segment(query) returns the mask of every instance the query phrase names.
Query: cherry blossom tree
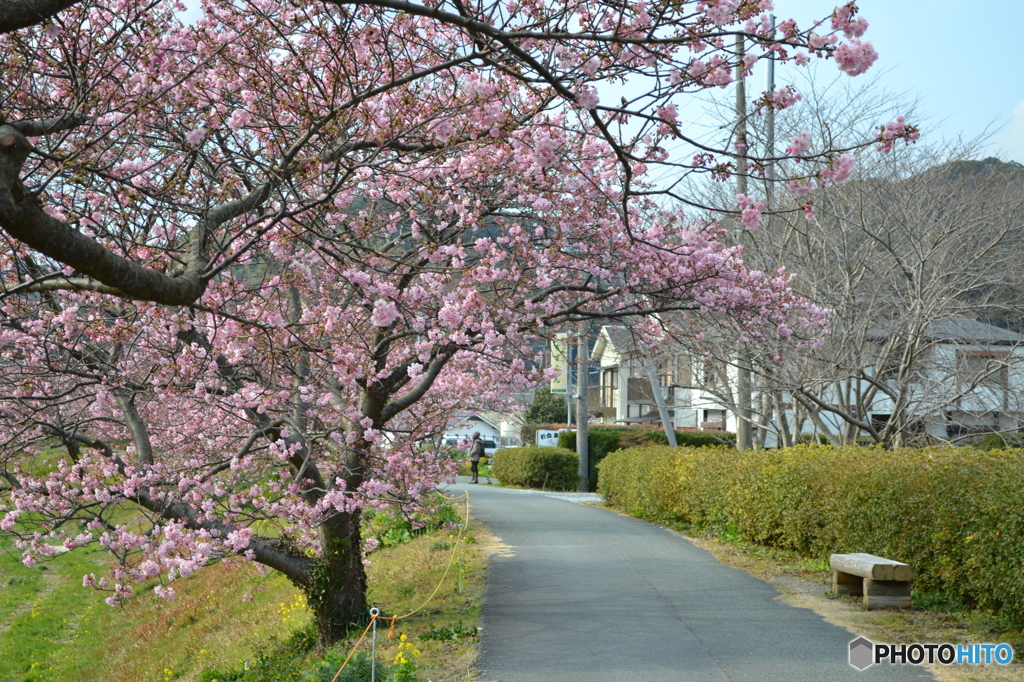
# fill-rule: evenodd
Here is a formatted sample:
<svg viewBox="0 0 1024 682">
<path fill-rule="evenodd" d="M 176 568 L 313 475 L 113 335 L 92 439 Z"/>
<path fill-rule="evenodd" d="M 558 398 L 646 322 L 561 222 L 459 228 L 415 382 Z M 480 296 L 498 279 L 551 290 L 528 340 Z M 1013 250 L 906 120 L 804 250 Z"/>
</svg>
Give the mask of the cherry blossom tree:
<svg viewBox="0 0 1024 682">
<path fill-rule="evenodd" d="M 789 21 L 772 31 L 763 0 L 621 5 L 598 2 L 466 4 L 462 2 L 208 0 L 196 24 L 182 26 L 171 3 L 137 0 L 109 3 L 21 0 L 0 11 L 5 79 L 0 86 L 0 223 L 5 239 L 0 250 L 0 463 L 3 479 L 0 531 L 16 536 L 27 564 L 98 542 L 117 559 L 110 576 L 84 578 L 116 604 L 147 580 L 172 599 L 173 581 L 232 554 L 281 571 L 307 592 L 323 640 L 334 641 L 366 613 L 361 513 L 374 505 L 417 509 L 455 468 L 451 460 L 423 443 L 456 411 L 538 382 L 530 344 L 563 324 L 683 310 L 691 320 L 728 316 L 750 340 L 812 339 L 822 331 L 823 312 L 793 294 L 786 272 L 748 271 L 719 228 L 661 208 L 656 197 L 684 195 L 648 180 L 656 166 L 684 173 L 761 173 L 775 158 L 735 160 L 730 150 L 701 146 L 681 132 L 675 101 L 729 83 L 739 58 L 730 46 L 738 33 L 758 48 L 745 51 L 741 69 L 769 55 L 801 63 L 831 57 L 850 75 L 865 70 L 875 57 L 851 2 L 806 31 Z M 842 173 L 843 156 L 830 148 L 805 157 L 802 172 Z M 599 87 L 641 83 L 643 93 L 602 105 Z M 781 108 L 797 101 L 789 90 L 764 94 L 759 106 Z M 734 211 L 753 227 L 757 199 L 744 197 Z M 901 122 L 885 133 L 891 139 L 914 134 Z M 666 149 L 680 142 L 691 147 L 681 158 Z"/>
</svg>

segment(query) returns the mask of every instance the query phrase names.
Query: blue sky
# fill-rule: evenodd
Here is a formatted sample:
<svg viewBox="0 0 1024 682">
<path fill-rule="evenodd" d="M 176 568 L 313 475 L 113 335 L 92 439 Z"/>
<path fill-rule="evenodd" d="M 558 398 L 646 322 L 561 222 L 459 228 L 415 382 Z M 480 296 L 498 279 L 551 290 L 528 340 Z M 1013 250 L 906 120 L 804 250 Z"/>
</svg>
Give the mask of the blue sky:
<svg viewBox="0 0 1024 682">
<path fill-rule="evenodd" d="M 863 38 L 872 42 L 880 57 L 869 72 L 856 78 L 867 78 L 880 71 L 882 86 L 920 100 L 918 110 L 927 118 L 923 133 L 949 139 L 978 137 L 988 128 L 992 134 L 983 154 L 1024 163 L 1024 57 L 1020 48 L 1024 40 L 1024 0 L 857 0 L 860 13 L 871 25 Z M 795 18 L 801 29 L 830 12 L 837 2 L 814 0 L 775 0 L 775 15 L 780 18 Z M 776 76 L 777 85 L 785 84 L 785 74 L 781 68 Z"/>
</svg>

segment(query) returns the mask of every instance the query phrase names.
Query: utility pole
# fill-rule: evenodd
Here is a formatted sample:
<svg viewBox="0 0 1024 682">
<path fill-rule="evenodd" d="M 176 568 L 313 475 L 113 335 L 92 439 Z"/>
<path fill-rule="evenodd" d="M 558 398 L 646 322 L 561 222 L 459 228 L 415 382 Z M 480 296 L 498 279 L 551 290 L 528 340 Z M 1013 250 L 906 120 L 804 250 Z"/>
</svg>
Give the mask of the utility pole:
<svg viewBox="0 0 1024 682">
<path fill-rule="evenodd" d="M 589 492 L 589 473 L 588 418 L 587 393 L 589 386 L 589 360 L 588 341 L 583 327 L 581 326 L 578 336 L 577 359 L 577 438 L 576 449 L 579 456 L 579 467 L 578 471 L 580 479 L 579 492 Z"/>
<path fill-rule="evenodd" d="M 766 125 L 767 129 L 766 140 L 766 156 L 769 160 L 775 157 L 775 108 L 769 107 L 766 113 Z M 769 161 L 766 172 L 766 205 L 768 209 L 768 229 L 771 230 L 774 221 L 773 208 L 774 172 L 774 164 Z M 767 92 L 775 92 L 775 61 L 774 52 L 769 54 L 767 69 Z M 775 15 L 769 15 L 769 20 L 773 33 L 775 29 Z"/>
<path fill-rule="evenodd" d="M 677 443 L 674 425 L 670 420 L 664 396 L 661 390 L 660 382 L 654 364 L 645 363 L 646 371 L 652 392 L 666 436 L 668 444 L 672 447 L 677 447 Z"/>
<path fill-rule="evenodd" d="M 567 335 L 565 341 L 565 355 L 567 382 L 566 389 L 567 417 L 567 425 L 573 424 L 573 393 L 572 370 L 570 358 L 570 345 L 569 336 Z"/>
<path fill-rule="evenodd" d="M 746 118 L 746 103 L 744 65 L 745 46 L 743 34 L 737 34 L 736 39 L 736 52 L 738 59 L 736 70 L 736 104 L 737 126 L 736 131 L 737 193 L 746 195 L 748 192 L 746 154 L 747 137 Z M 736 392 L 737 414 L 737 434 L 736 445 L 739 450 L 750 449 L 752 444 L 750 417 L 751 393 L 751 375 L 746 354 L 742 352 L 738 355 Z M 736 240 L 742 243 L 742 228 Z"/>
</svg>

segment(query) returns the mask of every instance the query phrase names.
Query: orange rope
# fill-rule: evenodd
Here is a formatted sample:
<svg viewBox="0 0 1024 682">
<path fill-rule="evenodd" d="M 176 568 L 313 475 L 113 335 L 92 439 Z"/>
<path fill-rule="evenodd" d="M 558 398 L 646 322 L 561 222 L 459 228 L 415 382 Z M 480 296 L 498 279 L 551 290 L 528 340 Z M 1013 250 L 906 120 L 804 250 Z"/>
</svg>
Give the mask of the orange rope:
<svg viewBox="0 0 1024 682">
<path fill-rule="evenodd" d="M 371 616 L 370 622 L 352 649 L 350 653 L 330 682 L 335 682 L 350 661 L 354 654 L 376 620 L 377 616 Z"/>
<path fill-rule="evenodd" d="M 389 619 L 391 622 L 387 635 L 387 638 L 392 638 L 393 636 L 395 627 L 399 618 L 398 616 L 393 616 Z"/>
</svg>

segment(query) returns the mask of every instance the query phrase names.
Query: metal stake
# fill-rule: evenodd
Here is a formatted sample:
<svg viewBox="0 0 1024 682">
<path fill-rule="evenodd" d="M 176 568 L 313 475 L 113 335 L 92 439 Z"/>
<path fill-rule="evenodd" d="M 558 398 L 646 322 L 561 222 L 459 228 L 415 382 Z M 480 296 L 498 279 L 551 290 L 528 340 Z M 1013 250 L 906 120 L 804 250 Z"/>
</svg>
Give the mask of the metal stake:
<svg viewBox="0 0 1024 682">
<path fill-rule="evenodd" d="M 372 620 L 372 645 L 371 668 L 371 682 L 376 682 L 375 671 L 376 653 L 377 624 L 376 626 L 377 616 L 381 613 L 378 608 L 375 607 L 370 609 L 370 613 Z"/>
</svg>

